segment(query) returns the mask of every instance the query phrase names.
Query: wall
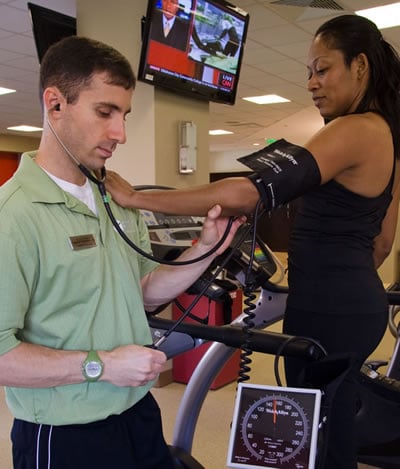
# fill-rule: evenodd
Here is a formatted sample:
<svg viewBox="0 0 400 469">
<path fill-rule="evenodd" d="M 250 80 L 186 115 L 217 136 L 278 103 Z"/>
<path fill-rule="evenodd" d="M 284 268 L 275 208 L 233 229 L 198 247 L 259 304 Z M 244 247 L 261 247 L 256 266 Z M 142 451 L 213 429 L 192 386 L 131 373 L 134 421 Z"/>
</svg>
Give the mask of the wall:
<svg viewBox="0 0 400 469">
<path fill-rule="evenodd" d="M 215 151 L 210 154 L 210 172 L 213 173 L 222 172 L 226 172 L 243 171 L 247 169 L 244 165 L 236 161 L 236 159 L 242 156 L 252 153 L 252 151 L 246 150 L 239 150 L 237 151 L 231 151 L 227 152 L 219 151 Z M 254 151 L 260 150 L 262 148 L 258 146 L 259 147 L 254 147 Z"/>
<path fill-rule="evenodd" d="M 39 138 L 26 137 L 22 137 L 11 135 L 0 135 L 0 185 L 7 181 L 14 173 L 19 163 L 20 154 L 24 152 L 37 149 L 39 144 Z"/>
<path fill-rule="evenodd" d="M 112 2 L 105 0 L 77 0 L 77 27 L 79 35 L 85 35 L 109 44 L 117 49 L 126 56 L 136 71 L 140 52 L 140 20 L 146 9 L 146 1 L 138 0 L 134 2 L 127 0 L 116 0 Z M 108 167 L 122 173 L 132 184 L 155 184 L 155 140 L 154 117 L 154 88 L 138 82 L 134 95 L 132 105 L 132 112 L 128 115 L 126 123 L 127 142 L 117 148 L 112 159 L 108 163 Z"/>
<path fill-rule="evenodd" d="M 209 181 L 209 143 L 208 139 L 209 121 L 209 104 L 202 101 L 193 100 L 160 90 L 156 90 L 156 113 L 155 118 L 156 138 L 156 180 L 158 184 L 167 185 L 174 187 L 189 187 L 193 185 L 205 183 Z M 179 145 L 179 123 L 182 121 L 192 121 L 196 124 L 197 130 L 197 168 L 194 173 L 183 175 L 179 173 L 178 163 Z"/>
<path fill-rule="evenodd" d="M 400 266 L 399 262 L 400 242 L 400 218 L 397 224 L 396 235 L 392 249 L 391 253 L 389 256 L 378 270 L 379 274 L 385 284 L 389 284 L 396 281 L 400 281 Z"/>
<path fill-rule="evenodd" d="M 16 170 L 18 166 L 19 162 L 19 154 L 12 152 L 4 152 L 0 151 L 0 186 L 5 183 L 9 179 L 10 179 Z"/>
<path fill-rule="evenodd" d="M 27 151 L 33 150 L 38 148 L 40 139 L 40 132 L 38 138 L 30 137 L 22 137 L 11 135 L 0 135 L 0 151 L 6 151 L 20 153 Z"/>
</svg>

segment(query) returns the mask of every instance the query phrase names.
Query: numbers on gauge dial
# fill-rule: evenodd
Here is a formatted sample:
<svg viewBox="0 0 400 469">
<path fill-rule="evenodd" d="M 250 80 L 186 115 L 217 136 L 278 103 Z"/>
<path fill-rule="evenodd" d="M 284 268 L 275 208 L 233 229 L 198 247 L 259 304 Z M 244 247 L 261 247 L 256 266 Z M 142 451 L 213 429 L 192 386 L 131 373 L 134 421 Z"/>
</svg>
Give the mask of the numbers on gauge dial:
<svg viewBox="0 0 400 469">
<path fill-rule="evenodd" d="M 266 396 L 259 399 L 249 406 L 248 410 L 244 414 L 241 426 L 241 436 L 245 446 L 250 453 L 258 460 L 268 461 L 272 463 L 284 462 L 288 461 L 296 456 L 306 447 L 310 437 L 310 426 L 309 421 L 305 412 L 301 405 L 295 400 L 285 395 L 278 394 L 276 395 Z"/>
</svg>

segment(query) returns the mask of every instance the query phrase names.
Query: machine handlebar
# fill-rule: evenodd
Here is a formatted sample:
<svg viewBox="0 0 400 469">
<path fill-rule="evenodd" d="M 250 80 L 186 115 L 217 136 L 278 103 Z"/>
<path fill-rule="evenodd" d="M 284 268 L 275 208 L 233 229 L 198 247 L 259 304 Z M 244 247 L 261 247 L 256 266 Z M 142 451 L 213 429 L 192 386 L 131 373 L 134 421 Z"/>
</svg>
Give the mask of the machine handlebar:
<svg viewBox="0 0 400 469">
<path fill-rule="evenodd" d="M 222 343 L 230 347 L 239 348 L 245 346 L 253 351 L 276 355 L 277 354 L 284 356 L 303 358 L 313 361 L 321 359 L 324 355 L 323 350 L 313 341 L 306 338 L 298 338 L 286 334 L 255 330 L 253 328 L 248 335 L 242 327 L 233 325 L 213 326 L 188 323 L 183 322 L 176 328 L 176 332 L 184 333 L 196 338 Z M 167 330 L 174 324 L 173 320 L 165 319 L 152 316 L 148 318 L 149 323 L 152 328 Z"/>
<path fill-rule="evenodd" d="M 387 290 L 387 295 L 389 304 L 392 305 L 400 305 L 400 291 L 395 291 Z"/>
</svg>

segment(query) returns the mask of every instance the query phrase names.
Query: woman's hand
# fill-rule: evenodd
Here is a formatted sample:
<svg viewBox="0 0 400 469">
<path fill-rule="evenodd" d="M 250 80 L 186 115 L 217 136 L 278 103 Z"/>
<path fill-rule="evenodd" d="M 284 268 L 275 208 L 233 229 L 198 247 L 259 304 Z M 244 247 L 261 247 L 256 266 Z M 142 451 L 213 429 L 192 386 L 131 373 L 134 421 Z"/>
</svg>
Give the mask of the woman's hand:
<svg viewBox="0 0 400 469">
<path fill-rule="evenodd" d="M 134 199 L 136 192 L 133 188 L 131 184 L 123 178 L 117 173 L 111 170 L 107 170 L 105 184 L 106 189 L 111 195 L 113 200 L 119 205 L 126 208 L 141 208 L 139 207 L 135 207 L 134 203 Z"/>
</svg>

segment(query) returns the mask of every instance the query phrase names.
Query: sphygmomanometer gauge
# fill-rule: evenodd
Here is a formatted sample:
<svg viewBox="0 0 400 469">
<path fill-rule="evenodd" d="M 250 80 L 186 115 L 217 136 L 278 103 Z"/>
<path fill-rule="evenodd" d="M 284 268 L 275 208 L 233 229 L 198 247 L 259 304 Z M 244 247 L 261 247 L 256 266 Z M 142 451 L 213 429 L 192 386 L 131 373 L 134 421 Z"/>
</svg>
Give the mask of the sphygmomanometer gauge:
<svg viewBox="0 0 400 469">
<path fill-rule="evenodd" d="M 247 468 L 263 468 L 312 469 L 314 466 L 320 402 L 320 391 L 316 390 L 255 385 L 239 383 L 238 394 L 236 402 L 234 422 L 232 429 L 228 460 L 228 467 Z"/>
</svg>

